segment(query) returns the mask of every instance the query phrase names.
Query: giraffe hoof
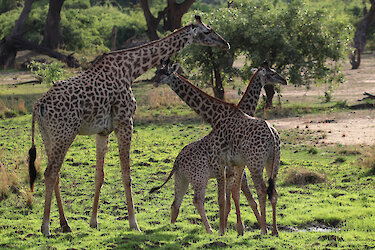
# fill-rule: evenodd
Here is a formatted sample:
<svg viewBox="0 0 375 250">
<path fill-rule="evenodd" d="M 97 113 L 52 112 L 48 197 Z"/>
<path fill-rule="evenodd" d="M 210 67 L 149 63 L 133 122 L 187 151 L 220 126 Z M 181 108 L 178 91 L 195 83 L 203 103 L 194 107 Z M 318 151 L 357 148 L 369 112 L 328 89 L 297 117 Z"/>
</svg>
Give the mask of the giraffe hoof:
<svg viewBox="0 0 375 250">
<path fill-rule="evenodd" d="M 98 225 L 97 227 L 97 223 L 90 223 L 90 227 L 93 228 L 97 229 Z"/>
<path fill-rule="evenodd" d="M 243 236 L 244 234 L 244 228 L 243 224 L 237 224 L 236 227 L 236 231 L 239 233 L 237 234 Z"/>
<path fill-rule="evenodd" d="M 210 228 L 206 230 L 208 234 L 212 234 L 213 232 L 214 231 Z"/>
<path fill-rule="evenodd" d="M 273 236 L 278 237 L 279 235 L 279 234 L 278 230 L 274 231 L 272 233 Z"/>
<path fill-rule="evenodd" d="M 43 236 L 48 237 L 51 235 L 50 232 L 49 227 L 46 227 L 42 225 L 41 230 L 41 231 L 43 235 Z"/>
<path fill-rule="evenodd" d="M 72 231 L 69 225 L 67 224 L 66 224 L 62 226 L 61 227 L 63 233 L 67 233 L 72 232 Z"/>
</svg>

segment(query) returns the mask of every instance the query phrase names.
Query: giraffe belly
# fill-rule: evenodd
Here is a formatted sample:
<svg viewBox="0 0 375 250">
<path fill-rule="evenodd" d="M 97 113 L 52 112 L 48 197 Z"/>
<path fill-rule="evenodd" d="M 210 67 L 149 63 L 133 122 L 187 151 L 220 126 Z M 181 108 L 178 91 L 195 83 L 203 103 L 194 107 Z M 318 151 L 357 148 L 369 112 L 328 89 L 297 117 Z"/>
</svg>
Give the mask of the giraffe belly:
<svg viewBox="0 0 375 250">
<path fill-rule="evenodd" d="M 111 117 L 107 117 L 104 119 L 97 120 L 93 122 L 91 122 L 83 121 L 79 131 L 80 136 L 81 135 L 86 135 L 99 134 L 106 135 L 110 134 L 113 130 L 113 125 Z"/>
</svg>

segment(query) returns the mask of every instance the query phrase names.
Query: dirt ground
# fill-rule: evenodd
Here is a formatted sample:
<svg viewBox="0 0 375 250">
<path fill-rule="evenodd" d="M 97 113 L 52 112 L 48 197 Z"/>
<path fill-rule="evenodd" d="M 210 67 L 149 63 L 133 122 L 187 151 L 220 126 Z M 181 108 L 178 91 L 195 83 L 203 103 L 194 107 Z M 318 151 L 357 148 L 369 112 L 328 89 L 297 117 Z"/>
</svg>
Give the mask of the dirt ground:
<svg viewBox="0 0 375 250">
<path fill-rule="evenodd" d="M 375 145 L 375 109 L 371 110 L 356 110 L 344 112 L 332 113 L 328 109 L 325 114 L 307 115 L 299 117 L 276 119 L 269 121 L 277 128 L 287 129 L 291 128 L 306 129 L 306 125 L 310 130 L 319 131 L 325 134 L 325 138 L 321 140 L 322 143 L 331 144 L 354 145 L 352 144 L 369 145 Z M 346 100 L 349 105 L 354 105 L 362 102 L 357 101 L 364 97 L 364 91 L 375 95 L 375 54 L 365 54 L 362 59 L 360 69 L 356 70 L 352 70 L 350 64 L 345 64 L 344 68 L 345 82 L 339 86 L 335 87 L 332 94 L 332 101 Z M 314 87 L 309 90 L 302 88 L 296 88 L 292 86 L 287 86 L 282 88 L 282 100 L 287 100 L 295 102 L 301 102 L 312 101 L 317 102 L 324 94 L 325 89 L 321 87 Z"/>
</svg>

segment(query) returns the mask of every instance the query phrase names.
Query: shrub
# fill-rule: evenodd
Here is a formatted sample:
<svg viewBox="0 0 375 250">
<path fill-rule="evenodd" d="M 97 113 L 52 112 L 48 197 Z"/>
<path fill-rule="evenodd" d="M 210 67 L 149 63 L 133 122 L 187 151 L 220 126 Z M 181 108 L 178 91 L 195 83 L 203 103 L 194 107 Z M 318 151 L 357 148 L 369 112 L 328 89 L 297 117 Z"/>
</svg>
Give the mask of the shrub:
<svg viewBox="0 0 375 250">
<path fill-rule="evenodd" d="M 284 181 L 284 184 L 291 185 L 303 185 L 319 183 L 326 182 L 326 180 L 325 176 L 319 173 L 314 172 L 310 170 L 302 168 L 295 168 L 291 169 L 287 172 L 286 177 Z"/>
<path fill-rule="evenodd" d="M 33 61 L 32 60 L 28 66 L 28 67 L 31 71 L 37 78 L 41 78 L 43 84 L 52 85 L 53 83 L 66 78 L 70 77 L 70 75 L 63 67 L 64 64 L 60 62 L 44 63 Z"/>
<path fill-rule="evenodd" d="M 367 170 L 368 168 L 368 174 L 373 175 L 375 175 L 375 146 L 372 146 L 366 151 L 364 157 L 361 158 L 362 162 L 362 164 Z"/>
</svg>

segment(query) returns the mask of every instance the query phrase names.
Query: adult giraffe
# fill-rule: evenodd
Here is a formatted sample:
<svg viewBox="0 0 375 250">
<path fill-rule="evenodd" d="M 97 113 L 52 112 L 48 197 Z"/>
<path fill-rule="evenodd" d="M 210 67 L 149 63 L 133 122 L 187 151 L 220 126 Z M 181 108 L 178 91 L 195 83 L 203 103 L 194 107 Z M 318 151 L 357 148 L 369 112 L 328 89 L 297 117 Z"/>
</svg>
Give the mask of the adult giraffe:
<svg viewBox="0 0 375 250">
<path fill-rule="evenodd" d="M 128 212 L 128 217 L 130 228 L 140 231 L 135 217 L 131 187 L 130 166 L 129 154 L 133 128 L 133 119 L 136 108 L 136 103 L 131 88 L 132 81 L 154 66 L 162 59 L 168 58 L 186 46 L 193 43 L 210 46 L 216 46 L 229 50 L 229 44 L 211 28 L 202 23 L 200 16 L 195 16 L 195 23 L 186 26 L 161 39 L 135 48 L 105 53 L 96 60 L 91 67 L 78 76 L 57 82 L 34 104 L 32 124 L 32 146 L 29 152 L 29 163 L 30 183 L 31 191 L 36 177 L 34 164 L 36 153 L 34 141 L 35 120 L 37 120 L 48 158 L 48 164 L 44 174 L 45 178 L 45 202 L 43 220 L 41 230 L 45 236 L 50 235 L 50 212 L 52 196 L 54 189 L 58 207 L 61 227 L 63 232 L 70 232 L 71 230 L 64 213 L 59 187 L 59 172 L 69 147 L 77 135 L 87 135 L 96 134 L 96 156 L 95 193 L 90 223 L 91 227 L 97 228 L 97 213 L 100 190 L 104 180 L 104 174 L 103 169 L 109 134 L 114 131 L 118 139 L 119 151 L 123 182 L 125 189 Z"/>
<path fill-rule="evenodd" d="M 208 233 L 213 233 L 205 214 L 204 203 L 205 189 L 209 178 L 215 177 L 218 181 L 220 220 L 219 234 L 223 234 L 226 227 L 226 221 L 229 211 L 230 202 L 228 198 L 231 191 L 236 205 L 237 221 L 237 230 L 239 234 L 243 234 L 243 226 L 239 208 L 239 191 L 241 187 L 253 210 L 261 227 L 262 234 L 266 233 L 265 214 L 265 186 L 262 176 L 264 166 L 266 165 L 267 173 L 270 179 L 270 185 L 268 191 L 273 210 L 273 234 L 277 236 L 276 212 L 277 193 L 275 183 L 279 165 L 280 140 L 275 129 L 266 122 L 248 116 L 241 112 L 238 107 L 243 108 L 245 112 L 253 114 L 257 105 L 261 89 L 266 84 L 286 84 L 286 80 L 266 65 L 255 72 L 243 97 L 238 106 L 221 101 L 208 95 L 177 74 L 178 64 L 168 68 L 168 63 L 159 69 L 155 77 L 156 85 L 166 83 L 198 114 L 202 116 L 213 128 L 210 134 L 203 138 L 186 146 L 177 157 L 173 168 L 166 181 L 160 186 L 154 188 L 149 192 L 153 192 L 161 188 L 175 173 L 175 198 L 171 207 L 172 217 L 171 222 L 174 223 L 177 217 L 182 200 L 190 182 L 194 190 L 194 198 L 193 202 L 199 213 Z M 244 165 L 247 165 L 252 175 L 260 201 L 261 214 L 260 216 L 255 202 L 247 185 L 246 176 L 242 179 Z M 234 185 L 226 192 L 227 204 L 225 206 L 225 189 L 226 183 L 224 171 L 225 166 L 229 166 L 230 175 L 234 175 Z"/>
</svg>

